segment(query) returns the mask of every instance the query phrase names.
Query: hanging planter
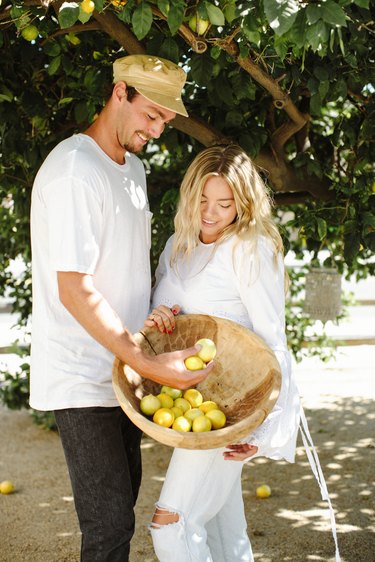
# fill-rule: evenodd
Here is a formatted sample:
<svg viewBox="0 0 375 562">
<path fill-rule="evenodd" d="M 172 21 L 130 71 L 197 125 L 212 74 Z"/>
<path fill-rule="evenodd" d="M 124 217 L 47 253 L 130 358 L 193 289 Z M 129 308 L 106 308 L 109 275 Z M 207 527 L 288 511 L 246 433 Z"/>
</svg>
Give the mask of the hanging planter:
<svg viewBox="0 0 375 562">
<path fill-rule="evenodd" d="M 319 267 L 312 268 L 306 276 L 305 293 L 305 298 L 304 311 L 308 313 L 311 318 L 315 320 L 320 320 L 323 322 L 330 320 L 334 320 L 338 317 L 342 310 L 341 293 L 341 275 L 335 268 L 328 268 Z"/>
</svg>

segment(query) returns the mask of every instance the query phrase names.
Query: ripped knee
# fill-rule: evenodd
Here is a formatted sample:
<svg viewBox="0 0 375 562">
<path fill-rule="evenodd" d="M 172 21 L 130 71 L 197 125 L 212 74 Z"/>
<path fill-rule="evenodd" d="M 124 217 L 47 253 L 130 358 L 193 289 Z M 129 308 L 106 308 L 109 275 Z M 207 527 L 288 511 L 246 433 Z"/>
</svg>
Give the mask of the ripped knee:
<svg viewBox="0 0 375 562">
<path fill-rule="evenodd" d="M 180 516 L 178 512 L 169 510 L 164 508 L 161 508 L 157 506 L 154 513 L 150 526 L 152 528 L 159 528 L 164 525 L 168 525 L 178 523 L 180 519 Z"/>
</svg>

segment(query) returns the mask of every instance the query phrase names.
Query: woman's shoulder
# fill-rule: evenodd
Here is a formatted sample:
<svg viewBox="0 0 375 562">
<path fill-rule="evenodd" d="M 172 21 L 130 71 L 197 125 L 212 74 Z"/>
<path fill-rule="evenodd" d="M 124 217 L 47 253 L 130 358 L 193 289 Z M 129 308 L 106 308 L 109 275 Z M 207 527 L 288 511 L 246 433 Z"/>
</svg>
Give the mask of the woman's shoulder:
<svg viewBox="0 0 375 562">
<path fill-rule="evenodd" d="M 229 238 L 228 242 L 233 249 L 238 249 L 240 253 L 254 255 L 258 253 L 269 255 L 275 255 L 275 246 L 272 239 L 262 234 L 253 236 L 243 237 L 239 235 L 235 235 Z"/>
</svg>

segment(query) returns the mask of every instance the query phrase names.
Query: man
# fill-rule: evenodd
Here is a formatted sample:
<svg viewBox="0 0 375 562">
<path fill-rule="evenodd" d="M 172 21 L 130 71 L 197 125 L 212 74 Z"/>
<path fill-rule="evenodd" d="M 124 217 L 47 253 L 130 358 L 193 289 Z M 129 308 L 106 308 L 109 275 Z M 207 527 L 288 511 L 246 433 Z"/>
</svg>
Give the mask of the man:
<svg viewBox="0 0 375 562">
<path fill-rule="evenodd" d="M 78 134 L 60 143 L 49 155 L 39 171 L 33 187 L 31 221 L 33 264 L 33 310 L 30 405 L 37 410 L 54 410 L 69 470 L 82 536 L 81 561 L 120 562 L 128 560 L 130 543 L 134 530 L 134 506 L 141 481 L 140 432 L 127 418 L 116 401 L 111 381 L 113 357 L 117 356 L 145 377 L 170 386 L 186 388 L 197 383 L 207 375 L 211 367 L 193 374 L 186 370 L 182 360 L 196 352 L 196 348 L 150 357 L 143 354 L 130 334 L 141 328 L 149 310 L 151 278 L 149 260 L 151 214 L 148 209 L 144 167 L 136 155 L 151 138 L 158 138 L 176 113 L 187 115 L 180 97 L 186 76 L 182 69 L 169 61 L 146 55 L 133 55 L 116 60 L 114 64 L 114 85 L 112 95 L 97 119 L 84 134 Z M 161 314 L 166 325 L 174 328 L 173 314 L 165 307 Z"/>
</svg>

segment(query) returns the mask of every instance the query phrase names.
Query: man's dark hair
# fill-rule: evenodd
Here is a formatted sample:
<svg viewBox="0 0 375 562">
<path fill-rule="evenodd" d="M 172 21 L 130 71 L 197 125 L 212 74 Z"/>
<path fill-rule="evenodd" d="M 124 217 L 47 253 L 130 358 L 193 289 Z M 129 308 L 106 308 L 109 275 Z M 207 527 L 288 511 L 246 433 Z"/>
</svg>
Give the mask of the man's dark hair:
<svg viewBox="0 0 375 562">
<path fill-rule="evenodd" d="M 134 87 L 130 86 L 127 85 L 127 99 L 129 102 L 133 102 L 132 101 L 139 93 Z"/>
</svg>

